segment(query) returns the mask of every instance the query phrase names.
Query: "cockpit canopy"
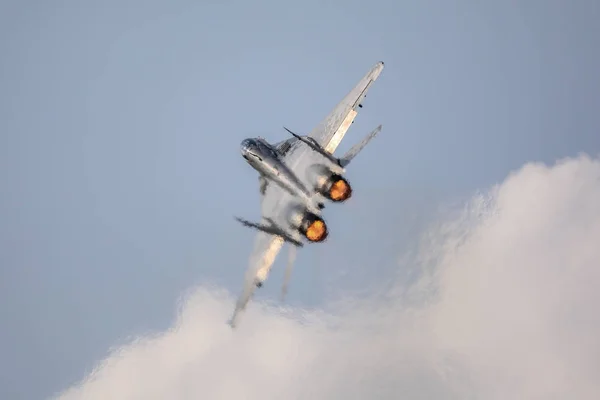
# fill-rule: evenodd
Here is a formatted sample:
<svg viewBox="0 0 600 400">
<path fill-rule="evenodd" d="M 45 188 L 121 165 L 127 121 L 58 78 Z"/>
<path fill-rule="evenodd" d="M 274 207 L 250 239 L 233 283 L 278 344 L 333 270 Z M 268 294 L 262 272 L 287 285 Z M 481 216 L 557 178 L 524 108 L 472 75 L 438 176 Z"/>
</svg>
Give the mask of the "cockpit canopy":
<svg viewBox="0 0 600 400">
<path fill-rule="evenodd" d="M 242 154 L 252 154 L 259 157 L 267 157 L 278 158 L 278 153 L 273 149 L 271 145 L 262 138 L 258 137 L 259 138 L 250 138 L 244 139 L 241 143 L 241 150 Z"/>
<path fill-rule="evenodd" d="M 259 150 L 262 154 L 268 155 L 271 157 L 276 158 L 279 156 L 276 152 L 268 142 L 261 138 L 259 138 L 256 142 L 257 146 Z"/>
<path fill-rule="evenodd" d="M 243 140 L 240 145 L 242 153 L 245 153 L 251 151 L 256 148 L 256 146 L 253 140 L 253 139 L 248 138 Z"/>
</svg>

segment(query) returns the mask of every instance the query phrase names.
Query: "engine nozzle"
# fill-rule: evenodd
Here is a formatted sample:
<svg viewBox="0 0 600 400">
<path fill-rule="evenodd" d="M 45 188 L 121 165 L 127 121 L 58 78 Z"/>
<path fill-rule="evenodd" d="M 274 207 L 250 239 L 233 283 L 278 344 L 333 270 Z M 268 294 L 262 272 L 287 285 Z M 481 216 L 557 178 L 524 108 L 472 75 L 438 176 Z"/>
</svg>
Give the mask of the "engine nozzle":
<svg viewBox="0 0 600 400">
<path fill-rule="evenodd" d="M 351 197 L 352 193 L 352 189 L 350 185 L 347 180 L 340 176 L 336 176 L 334 175 L 331 179 L 331 185 L 328 191 L 329 197 L 332 201 L 337 202 L 342 202 L 346 200 Z"/>
<path fill-rule="evenodd" d="M 324 220 L 317 216 L 312 214 L 308 214 L 304 219 L 299 229 L 302 234 L 311 242 L 322 242 L 327 238 L 328 234 L 328 229 L 326 224 Z"/>
</svg>

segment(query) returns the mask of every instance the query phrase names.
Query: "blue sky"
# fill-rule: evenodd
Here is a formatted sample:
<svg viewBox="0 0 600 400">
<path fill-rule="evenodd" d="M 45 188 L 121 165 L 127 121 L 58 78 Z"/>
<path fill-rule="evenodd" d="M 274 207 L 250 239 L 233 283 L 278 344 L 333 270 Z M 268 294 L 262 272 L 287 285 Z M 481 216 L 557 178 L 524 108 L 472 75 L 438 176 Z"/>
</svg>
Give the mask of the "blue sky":
<svg viewBox="0 0 600 400">
<path fill-rule="evenodd" d="M 0 397 L 17 399 L 45 397 L 76 382 L 115 345 L 136 334 L 167 328 L 174 319 L 178 298 L 193 286 L 208 282 L 238 293 L 252 243 L 251 233 L 237 225 L 231 216 L 259 217 L 257 175 L 240 159 L 239 144 L 245 137 L 260 135 L 275 142 L 286 136 L 281 126 L 308 133 L 378 59 L 387 64 L 341 149 L 341 153 L 381 122 L 381 135 L 360 156 L 348 175 L 356 190 L 352 205 L 329 210 L 329 220 L 340 232 L 328 248 L 309 249 L 299 257 L 289 301 L 309 305 L 319 304 L 342 272 L 328 270 L 331 260 L 366 259 L 375 252 L 392 267 L 397 264 L 395 246 L 408 240 L 410 233 L 376 242 L 367 238 L 386 233 L 369 207 L 382 201 L 403 225 L 450 199 L 468 197 L 473 191 L 493 185 L 524 163 L 599 152 L 600 59 L 598 49 L 600 6 L 592 1 L 473 2 L 349 1 L 272 2 L 113 1 L 3 2 L 0 6 L 0 287 Z M 347 287 L 357 287 L 360 273 L 345 278 Z M 265 288 L 264 297 L 277 295 L 278 283 Z"/>
</svg>

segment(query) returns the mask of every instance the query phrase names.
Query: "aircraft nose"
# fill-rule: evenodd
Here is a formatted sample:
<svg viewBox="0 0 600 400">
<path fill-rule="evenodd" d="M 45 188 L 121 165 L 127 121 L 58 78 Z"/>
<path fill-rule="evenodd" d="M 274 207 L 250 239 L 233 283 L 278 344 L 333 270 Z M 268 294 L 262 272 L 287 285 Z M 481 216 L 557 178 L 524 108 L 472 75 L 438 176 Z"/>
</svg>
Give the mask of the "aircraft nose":
<svg viewBox="0 0 600 400">
<path fill-rule="evenodd" d="M 242 155 L 246 155 L 250 148 L 251 144 L 249 139 L 246 139 L 242 141 L 240 145 L 240 150 Z"/>
</svg>

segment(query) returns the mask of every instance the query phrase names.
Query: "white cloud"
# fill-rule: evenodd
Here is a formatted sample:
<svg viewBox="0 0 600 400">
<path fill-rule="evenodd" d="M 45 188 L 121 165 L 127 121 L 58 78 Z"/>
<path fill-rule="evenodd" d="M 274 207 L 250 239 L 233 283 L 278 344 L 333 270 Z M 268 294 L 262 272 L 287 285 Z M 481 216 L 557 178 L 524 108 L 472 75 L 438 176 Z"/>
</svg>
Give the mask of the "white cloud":
<svg viewBox="0 0 600 400">
<path fill-rule="evenodd" d="M 254 302 L 245 313 L 237 330 L 232 332 L 224 322 L 232 310 L 234 298 L 219 290 L 200 288 L 185 302 L 178 324 L 169 331 L 152 338 L 145 338 L 115 351 L 90 377 L 61 395 L 62 399 L 283 399 L 376 398 L 595 399 L 600 398 L 600 246 L 600 162 L 583 156 L 550 167 L 530 163 L 483 196 L 475 198 L 458 219 L 429 232 L 421 256 L 422 279 L 410 288 L 395 287 L 385 296 L 356 300 L 330 314 L 320 311 L 282 310 Z"/>
</svg>

